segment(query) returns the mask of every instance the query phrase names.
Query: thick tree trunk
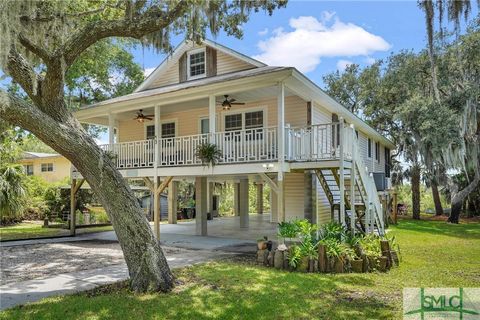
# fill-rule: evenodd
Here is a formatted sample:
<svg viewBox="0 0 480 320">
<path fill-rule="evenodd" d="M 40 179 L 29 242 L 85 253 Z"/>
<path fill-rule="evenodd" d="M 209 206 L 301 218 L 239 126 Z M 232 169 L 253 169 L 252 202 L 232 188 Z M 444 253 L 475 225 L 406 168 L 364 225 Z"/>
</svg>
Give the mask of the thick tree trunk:
<svg viewBox="0 0 480 320">
<path fill-rule="evenodd" d="M 31 132 L 48 145 L 71 161 L 87 181 L 105 209 L 112 223 L 123 252 L 129 271 L 132 289 L 139 292 L 154 291 L 169 291 L 173 286 L 173 277 L 159 243 L 155 238 L 147 220 L 144 216 L 138 202 L 124 179 L 115 167 L 108 154 L 104 153 L 95 143 L 93 139 L 85 132 L 78 121 L 71 116 L 67 117 L 67 121 L 60 123 L 42 112 L 35 107 L 5 94 L 0 91 L 0 117 Z"/>
<path fill-rule="evenodd" d="M 419 220 L 420 218 L 420 167 L 417 165 L 413 165 L 411 171 L 411 178 L 412 200 L 412 218 L 415 219 Z"/>
<path fill-rule="evenodd" d="M 459 219 L 464 201 L 469 194 L 474 191 L 477 186 L 480 182 L 480 173 L 476 172 L 474 179 L 470 182 L 468 186 L 461 190 L 453 194 L 451 201 L 451 212 L 447 222 L 454 223 L 459 223 Z"/>
<path fill-rule="evenodd" d="M 435 212 L 437 216 L 439 216 L 443 215 L 443 208 L 441 203 L 440 196 L 437 183 L 435 183 L 437 182 L 432 180 L 431 182 L 432 194 L 434 202 L 435 208 Z"/>
</svg>

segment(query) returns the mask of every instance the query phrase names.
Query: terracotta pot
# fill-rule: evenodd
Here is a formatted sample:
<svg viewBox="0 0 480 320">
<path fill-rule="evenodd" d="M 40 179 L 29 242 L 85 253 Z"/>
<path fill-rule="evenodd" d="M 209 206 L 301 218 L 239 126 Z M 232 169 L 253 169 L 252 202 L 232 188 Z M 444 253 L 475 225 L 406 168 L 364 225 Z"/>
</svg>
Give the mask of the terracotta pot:
<svg viewBox="0 0 480 320">
<path fill-rule="evenodd" d="M 364 267 L 363 268 L 364 263 L 363 259 L 360 259 L 356 260 L 352 260 L 350 261 L 351 265 L 351 268 L 353 272 L 358 273 L 363 273 Z"/>
<path fill-rule="evenodd" d="M 379 257 L 379 269 L 382 273 L 383 272 L 387 271 L 388 259 L 388 258 L 384 256 L 380 256 L 382 257 Z"/>
<path fill-rule="evenodd" d="M 258 241 L 257 244 L 258 250 L 263 250 L 267 249 L 267 245 L 266 241 L 261 240 L 263 241 Z"/>
</svg>

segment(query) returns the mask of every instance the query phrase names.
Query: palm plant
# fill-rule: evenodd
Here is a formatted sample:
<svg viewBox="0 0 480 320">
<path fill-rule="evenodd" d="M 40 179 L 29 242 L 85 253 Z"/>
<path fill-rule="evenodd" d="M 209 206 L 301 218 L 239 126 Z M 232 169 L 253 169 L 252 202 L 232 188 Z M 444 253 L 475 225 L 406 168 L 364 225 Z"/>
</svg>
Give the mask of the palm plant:
<svg viewBox="0 0 480 320">
<path fill-rule="evenodd" d="M 201 161 L 203 165 L 210 167 L 210 166 L 214 167 L 221 159 L 222 155 L 221 151 L 216 144 L 206 142 L 197 146 L 195 156 Z"/>
<path fill-rule="evenodd" d="M 26 192 L 23 183 L 24 175 L 22 166 L 17 164 L 8 164 L 0 167 L 0 215 L 2 223 L 16 218 L 21 212 L 23 208 Z"/>
</svg>

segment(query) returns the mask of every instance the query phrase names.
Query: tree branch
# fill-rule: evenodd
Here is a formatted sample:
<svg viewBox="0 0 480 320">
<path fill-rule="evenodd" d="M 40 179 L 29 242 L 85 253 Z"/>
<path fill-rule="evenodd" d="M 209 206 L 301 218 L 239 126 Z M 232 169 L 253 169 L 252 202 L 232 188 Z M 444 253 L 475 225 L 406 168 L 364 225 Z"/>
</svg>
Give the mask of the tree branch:
<svg viewBox="0 0 480 320">
<path fill-rule="evenodd" d="M 19 34 L 18 38 L 20 43 L 28 50 L 36 55 L 43 60 L 46 65 L 50 64 L 52 60 L 52 56 L 47 50 L 47 49 L 40 45 L 36 44 L 35 44 L 27 38 L 22 34 Z"/>
<path fill-rule="evenodd" d="M 43 77 L 37 74 L 33 68 L 25 58 L 13 47 L 10 50 L 7 61 L 6 70 L 13 80 L 18 83 L 32 100 L 36 102 L 40 102 L 39 97 L 39 91 L 38 93 L 39 84 L 43 81 Z"/>
<path fill-rule="evenodd" d="M 172 9 L 168 11 L 162 11 L 159 7 L 152 8 L 146 12 L 140 15 L 136 15 L 131 19 L 127 18 L 120 20 L 108 20 L 94 21 L 89 23 L 71 36 L 64 45 L 56 54 L 58 56 L 64 56 L 66 67 L 70 66 L 81 53 L 96 42 L 102 39 L 110 37 L 129 37 L 138 39 L 150 33 L 163 29 L 167 27 L 186 12 L 188 5 L 187 1 L 182 0 Z"/>
</svg>

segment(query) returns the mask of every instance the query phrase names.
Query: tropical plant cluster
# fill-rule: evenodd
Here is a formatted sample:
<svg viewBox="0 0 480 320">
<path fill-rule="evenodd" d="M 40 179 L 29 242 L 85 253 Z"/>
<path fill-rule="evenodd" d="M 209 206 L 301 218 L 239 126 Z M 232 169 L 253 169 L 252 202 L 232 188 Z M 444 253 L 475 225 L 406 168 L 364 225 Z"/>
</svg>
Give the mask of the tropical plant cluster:
<svg viewBox="0 0 480 320">
<path fill-rule="evenodd" d="M 399 264 L 400 249 L 394 237 L 382 236 L 374 234 L 353 234 L 338 222 L 330 222 L 319 227 L 305 219 L 298 219 L 290 222 L 281 222 L 278 226 L 278 236 L 282 241 L 275 250 L 269 249 L 270 245 L 266 238 L 257 240 L 258 244 L 257 262 L 280 269 L 304 272 L 329 272 L 334 273 L 357 272 L 386 271 L 391 267 Z"/>
</svg>

